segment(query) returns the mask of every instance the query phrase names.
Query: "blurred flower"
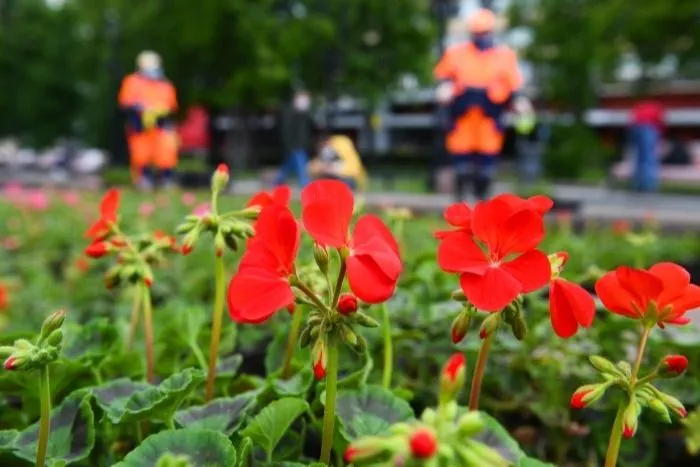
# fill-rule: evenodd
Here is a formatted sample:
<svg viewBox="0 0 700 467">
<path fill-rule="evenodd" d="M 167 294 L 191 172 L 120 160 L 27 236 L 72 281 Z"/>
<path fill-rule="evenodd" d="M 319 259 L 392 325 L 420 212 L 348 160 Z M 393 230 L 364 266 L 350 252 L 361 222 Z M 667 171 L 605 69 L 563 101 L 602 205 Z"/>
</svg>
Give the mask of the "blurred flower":
<svg viewBox="0 0 700 467">
<path fill-rule="evenodd" d="M 689 323 L 690 319 L 684 316 L 687 311 L 700 307 L 700 287 L 690 283 L 690 275 L 685 269 L 673 263 L 657 263 L 648 270 L 634 268 L 623 266 L 606 274 L 598 280 L 595 286 L 596 293 L 607 309 L 614 313 L 636 319 L 649 321 L 662 327 L 666 324 L 683 325 Z"/>
<path fill-rule="evenodd" d="M 209 213 L 210 213 L 211 209 L 210 204 L 207 202 L 203 202 L 205 203 L 201 203 L 194 208 L 193 213 L 195 215 L 200 217 L 204 216 Z"/>
<path fill-rule="evenodd" d="M 412 456 L 417 459 L 427 459 L 431 458 L 436 454 L 438 447 L 437 437 L 433 431 L 427 428 L 420 428 L 411 435 L 409 442 Z"/>
<path fill-rule="evenodd" d="M 138 211 L 140 216 L 147 218 L 151 216 L 155 211 L 156 207 L 155 206 L 152 202 L 142 202 L 139 206 Z"/>
<path fill-rule="evenodd" d="M 196 196 L 194 193 L 190 192 L 184 192 L 182 195 L 181 199 L 182 203 L 186 206 L 193 206 L 196 202 Z"/>
<path fill-rule="evenodd" d="M 0 284 L 0 311 L 2 311 L 8 308 L 9 304 L 9 294 L 7 289 L 1 282 Z"/>
<path fill-rule="evenodd" d="M 17 249 L 20 247 L 20 243 L 17 237 L 15 236 L 7 236 L 2 240 L 2 244 L 3 248 L 9 251 L 12 251 Z"/>
<path fill-rule="evenodd" d="M 117 221 L 117 213 L 120 201 L 120 192 L 116 189 L 110 189 L 103 197 L 99 207 L 100 217 L 89 228 L 85 234 L 86 237 L 94 240 L 100 240 L 105 238 L 110 233 L 112 228 L 111 224 L 115 224 Z"/>
<path fill-rule="evenodd" d="M 81 256 L 82 257 L 77 258 L 75 262 L 75 267 L 79 272 L 83 273 L 87 272 L 90 268 L 90 263 L 85 257 Z"/>
<path fill-rule="evenodd" d="M 245 206 L 250 207 L 256 206 L 263 207 L 269 204 L 274 203 L 286 206 L 288 205 L 291 197 L 291 191 L 289 187 L 285 185 L 273 188 L 272 192 L 261 191 L 254 194 Z"/>
<path fill-rule="evenodd" d="M 48 209 L 50 205 L 50 200 L 46 193 L 42 190 L 38 189 L 36 190 L 32 190 L 28 193 L 26 201 L 26 205 L 30 210 L 39 211 L 44 211 Z"/>
<path fill-rule="evenodd" d="M 62 197 L 64 203 L 68 206 L 75 206 L 79 203 L 80 199 L 79 194 L 75 191 L 69 191 L 65 193 L 64 193 Z"/>
<path fill-rule="evenodd" d="M 620 219 L 613 221 L 612 226 L 612 230 L 615 235 L 623 236 L 631 231 L 631 227 L 629 221 Z"/>
</svg>

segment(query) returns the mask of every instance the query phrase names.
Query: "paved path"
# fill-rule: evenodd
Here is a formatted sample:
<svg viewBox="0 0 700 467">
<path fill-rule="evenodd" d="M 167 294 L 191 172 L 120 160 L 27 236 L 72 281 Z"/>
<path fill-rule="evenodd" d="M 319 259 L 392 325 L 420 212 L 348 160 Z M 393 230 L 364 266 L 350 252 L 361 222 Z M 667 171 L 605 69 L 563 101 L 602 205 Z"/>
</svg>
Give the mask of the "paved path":
<svg viewBox="0 0 700 467">
<path fill-rule="evenodd" d="M 700 230 L 700 196 L 660 194 L 640 194 L 603 187 L 558 184 L 554 187 L 552 197 L 564 201 L 580 201 L 582 206 L 579 214 L 583 219 L 606 222 L 617 220 L 626 220 L 632 222 L 641 222 L 648 216 L 653 216 L 666 228 Z M 365 195 L 368 206 L 404 206 L 418 212 L 440 212 L 453 201 L 449 195 L 391 192 L 372 192 Z M 238 181 L 232 191 L 237 194 L 251 194 L 263 188 L 258 181 Z M 510 191 L 511 186 L 505 182 L 495 184 L 494 191 L 499 193 Z"/>
</svg>

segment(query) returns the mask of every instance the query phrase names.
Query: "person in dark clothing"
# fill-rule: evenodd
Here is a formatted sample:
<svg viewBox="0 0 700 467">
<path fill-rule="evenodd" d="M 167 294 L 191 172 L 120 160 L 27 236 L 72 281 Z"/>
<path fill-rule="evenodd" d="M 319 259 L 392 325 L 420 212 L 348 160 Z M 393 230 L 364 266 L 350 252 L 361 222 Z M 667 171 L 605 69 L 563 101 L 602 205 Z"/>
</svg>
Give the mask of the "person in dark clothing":
<svg viewBox="0 0 700 467">
<path fill-rule="evenodd" d="M 671 148 L 667 157 L 664 158 L 661 162 L 662 165 L 671 166 L 687 166 L 692 165 L 692 159 L 687 149 L 682 141 L 678 138 L 673 138 L 671 141 Z"/>
<path fill-rule="evenodd" d="M 296 174 L 300 187 L 304 187 L 309 181 L 307 168 L 308 160 L 308 149 L 311 143 L 313 126 L 310 114 L 311 98 L 307 91 L 302 90 L 296 92 L 291 106 L 284 109 L 281 119 L 282 140 L 285 153 L 285 159 L 274 182 L 275 186 L 283 184 L 290 175 Z"/>
</svg>

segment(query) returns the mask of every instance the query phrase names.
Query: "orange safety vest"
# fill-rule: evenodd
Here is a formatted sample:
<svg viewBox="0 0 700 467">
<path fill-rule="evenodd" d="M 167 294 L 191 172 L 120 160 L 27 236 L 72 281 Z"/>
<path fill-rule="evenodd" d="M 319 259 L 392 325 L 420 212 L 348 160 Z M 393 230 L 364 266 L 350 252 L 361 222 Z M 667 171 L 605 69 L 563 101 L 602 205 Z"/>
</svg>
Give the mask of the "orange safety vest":
<svg viewBox="0 0 700 467">
<path fill-rule="evenodd" d="M 169 81 L 164 79 L 158 80 L 149 79 L 138 73 L 134 73 L 127 76 L 124 80 L 118 98 L 119 105 L 123 107 L 140 106 L 145 109 L 172 112 L 176 111 L 178 107 L 175 88 Z"/>
</svg>

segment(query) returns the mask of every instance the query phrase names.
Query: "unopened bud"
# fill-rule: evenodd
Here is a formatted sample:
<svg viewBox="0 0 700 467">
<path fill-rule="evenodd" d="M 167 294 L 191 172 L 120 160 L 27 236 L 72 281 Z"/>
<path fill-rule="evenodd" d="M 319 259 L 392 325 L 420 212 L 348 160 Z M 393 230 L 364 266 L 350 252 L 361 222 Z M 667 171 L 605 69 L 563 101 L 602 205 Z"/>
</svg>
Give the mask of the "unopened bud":
<svg viewBox="0 0 700 467">
<path fill-rule="evenodd" d="M 63 331 L 60 329 L 55 329 L 45 340 L 46 344 L 56 347 L 59 347 L 62 343 L 62 342 L 64 335 Z"/>
<path fill-rule="evenodd" d="M 225 242 L 228 247 L 233 251 L 237 251 L 238 247 L 236 239 L 234 235 L 230 234 L 225 234 L 224 237 Z"/>
<path fill-rule="evenodd" d="M 6 358 L 13 354 L 16 350 L 15 347 L 9 346 L 0 346 L 0 358 Z"/>
<path fill-rule="evenodd" d="M 150 268 L 146 268 L 146 269 L 143 274 L 143 281 L 145 285 L 149 288 L 151 288 L 154 280 Z"/>
<path fill-rule="evenodd" d="M 464 302 L 468 301 L 462 289 L 457 289 L 453 291 L 451 295 L 451 299 L 454 301 L 460 302 Z"/>
<path fill-rule="evenodd" d="M 504 466 L 511 465 L 508 461 L 503 458 L 500 453 L 491 447 L 480 442 L 474 442 L 469 444 L 469 448 L 480 460 L 474 465 L 483 466 Z"/>
<path fill-rule="evenodd" d="M 513 333 L 517 340 L 522 341 L 526 337 L 527 333 L 527 324 L 524 317 L 522 313 L 518 313 L 515 317 L 512 323 L 511 328 Z"/>
<path fill-rule="evenodd" d="M 490 313 L 483 321 L 481 326 L 479 336 L 484 339 L 493 333 L 497 330 L 500 324 L 501 320 L 501 313 Z"/>
<path fill-rule="evenodd" d="M 632 438 L 635 434 L 637 430 L 638 424 L 638 418 L 641 408 L 639 404 L 636 399 L 632 399 L 627 407 L 624 412 L 623 417 L 623 436 L 626 438 Z"/>
<path fill-rule="evenodd" d="M 610 361 L 603 357 L 594 355 L 589 358 L 589 360 L 592 366 L 600 372 L 616 376 L 622 376 L 624 375 L 620 369 L 614 364 Z"/>
<path fill-rule="evenodd" d="M 466 369 L 466 360 L 463 354 L 459 353 L 455 353 L 447 362 L 443 368 L 441 375 L 441 384 L 440 399 L 441 403 L 445 403 L 454 399 L 463 386 L 464 385 Z"/>
<path fill-rule="evenodd" d="M 353 442 L 353 443 L 348 446 L 344 454 L 343 459 L 346 464 L 351 464 L 360 461 L 368 460 L 383 452 L 383 439 L 376 437 L 365 437 Z"/>
<path fill-rule="evenodd" d="M 48 317 L 45 320 L 42 326 L 39 340 L 42 341 L 50 334 L 55 330 L 61 327 L 65 319 L 65 311 L 61 310 L 53 313 Z"/>
<path fill-rule="evenodd" d="M 299 344 L 302 349 L 307 347 L 310 343 L 311 339 L 311 329 L 312 329 L 311 325 L 308 325 L 304 327 L 300 333 L 299 338 Z"/>
<path fill-rule="evenodd" d="M 352 328 L 346 325 L 342 325 L 340 328 L 340 333 L 342 338 L 345 343 L 354 348 L 355 348 L 358 342 L 357 336 L 355 332 L 354 332 Z"/>
<path fill-rule="evenodd" d="M 224 190 L 230 178 L 228 166 L 225 164 L 220 164 L 217 168 L 212 177 L 211 184 L 212 191 L 217 192 Z"/>
<path fill-rule="evenodd" d="M 590 384 L 579 387 L 572 395 L 570 403 L 571 407 L 575 409 L 582 409 L 587 407 L 600 399 L 605 393 L 609 385 L 604 383 L 602 384 Z"/>
<path fill-rule="evenodd" d="M 454 320 L 451 327 L 451 336 L 453 343 L 457 344 L 463 340 L 468 331 L 471 321 L 472 315 L 471 310 L 465 309 L 460 312 Z"/>
<path fill-rule="evenodd" d="M 4 369 L 10 371 L 15 371 L 21 369 L 26 363 L 27 359 L 20 357 L 11 356 L 6 359 L 3 365 Z"/>
<path fill-rule="evenodd" d="M 317 380 L 321 380 L 326 376 L 327 358 L 325 344 L 323 339 L 318 339 L 312 350 L 312 360 L 314 376 Z"/>
<path fill-rule="evenodd" d="M 30 350 L 34 348 L 36 346 L 29 341 L 25 339 L 17 339 L 14 343 L 14 348 L 15 348 L 19 350 Z"/>
<path fill-rule="evenodd" d="M 660 400 L 656 398 L 652 398 L 647 401 L 648 406 L 655 412 L 659 414 L 663 421 L 667 423 L 671 423 L 672 422 L 669 411 L 665 404 Z"/>
<path fill-rule="evenodd" d="M 688 358 L 682 355 L 670 355 L 663 358 L 658 368 L 658 375 L 664 378 L 673 378 L 682 375 L 686 371 L 688 364 Z"/>
<path fill-rule="evenodd" d="M 379 326 L 379 323 L 375 320 L 362 312 L 356 311 L 352 316 L 359 325 L 366 327 L 374 328 Z"/>
<path fill-rule="evenodd" d="M 315 261 L 320 270 L 324 275 L 328 273 L 329 255 L 327 250 L 324 246 L 314 243 L 313 246 L 313 253 Z"/>
<path fill-rule="evenodd" d="M 224 250 L 226 247 L 226 243 L 223 235 L 221 232 L 217 232 L 215 236 L 214 242 L 215 244 L 215 253 L 217 257 L 219 257 L 223 256 Z"/>
<path fill-rule="evenodd" d="M 357 339 L 357 343 L 355 347 L 355 350 L 359 353 L 363 353 L 367 348 L 367 344 L 366 340 L 362 335 L 356 334 Z"/>
<path fill-rule="evenodd" d="M 438 449 L 438 441 L 436 435 L 432 429 L 425 427 L 423 427 L 416 430 L 411 436 L 409 440 L 409 444 L 412 456 L 417 459 L 430 459 L 435 455 Z"/>
<path fill-rule="evenodd" d="M 350 293 L 342 293 L 339 298 L 337 308 L 340 313 L 345 316 L 351 315 L 357 311 L 358 307 L 358 300 L 356 296 Z"/>
<path fill-rule="evenodd" d="M 485 426 L 484 422 L 479 412 L 475 411 L 470 411 L 461 416 L 458 422 L 458 430 L 461 435 L 465 437 L 471 437 L 477 434 L 482 431 Z"/>
<path fill-rule="evenodd" d="M 679 416 L 679 417 L 684 418 L 687 416 L 687 411 L 681 401 L 674 397 L 664 393 L 657 391 L 657 396 L 668 408 Z"/>
</svg>

